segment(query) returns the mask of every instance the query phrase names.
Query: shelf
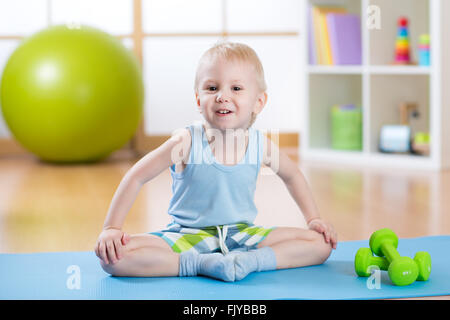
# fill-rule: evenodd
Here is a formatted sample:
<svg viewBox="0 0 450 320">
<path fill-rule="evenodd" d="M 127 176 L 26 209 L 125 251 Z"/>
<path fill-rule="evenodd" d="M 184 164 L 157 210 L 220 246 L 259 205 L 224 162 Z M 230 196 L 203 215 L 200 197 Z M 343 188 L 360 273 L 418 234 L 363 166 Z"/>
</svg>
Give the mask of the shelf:
<svg viewBox="0 0 450 320">
<path fill-rule="evenodd" d="M 352 104 L 356 106 L 362 106 L 363 99 L 362 96 L 362 76 L 358 74 L 309 74 L 309 123 L 314 125 L 309 125 L 309 145 L 313 148 L 331 148 L 331 107 L 334 105 Z"/>
<path fill-rule="evenodd" d="M 379 65 L 381 66 L 370 66 L 369 69 L 369 73 L 374 74 L 398 75 L 409 75 L 407 74 L 414 75 L 414 74 L 421 75 L 431 74 L 431 69 L 430 67 L 422 66 L 385 66 Z"/>
<path fill-rule="evenodd" d="M 332 66 L 316 65 L 310 65 L 308 68 L 308 72 L 311 74 L 361 74 L 363 71 L 363 67 L 358 65 L 356 66 L 338 66 L 330 65 Z"/>
<path fill-rule="evenodd" d="M 450 11 L 450 0 L 308 0 L 309 5 L 345 6 L 349 12 L 359 15 L 363 24 L 368 13 L 366 9 L 370 4 L 379 7 L 382 13 L 382 26 L 378 28 L 362 28 L 362 65 L 309 65 L 309 59 L 305 59 L 307 73 L 306 77 L 305 130 L 303 146 L 301 151 L 303 159 L 355 166 L 368 166 L 415 169 L 435 169 L 450 168 L 450 126 L 445 125 L 445 119 L 449 117 L 450 113 L 446 107 L 450 100 L 450 94 L 443 83 L 448 82 L 450 64 L 445 57 L 449 54 L 450 47 L 447 43 L 450 28 L 443 12 Z M 417 113 L 410 113 L 408 121 L 413 136 L 420 131 L 431 134 L 430 155 L 426 156 L 410 154 L 390 154 L 380 153 L 378 149 L 380 133 L 385 125 L 397 125 L 401 124 L 400 107 L 401 103 L 414 103 L 417 107 Z M 330 115 L 331 108 L 336 105 L 353 104 L 362 107 L 363 148 L 359 152 L 332 150 L 332 125 Z M 429 34 L 432 40 L 431 48 L 431 66 L 392 64 L 395 53 L 398 30 L 398 20 L 401 15 L 409 18 L 409 38 L 411 61 L 419 62 L 419 39 L 421 34 Z M 308 39 L 305 39 L 305 56 L 309 58 Z"/>
<path fill-rule="evenodd" d="M 410 52 L 412 61 L 418 61 L 418 52 L 419 38 L 421 34 L 425 33 L 432 34 L 431 23 L 438 18 L 430 13 L 431 7 L 434 0 L 370 0 L 370 4 L 379 7 L 381 14 L 381 29 L 374 29 L 368 30 L 367 38 L 370 50 L 365 52 L 368 56 L 368 60 L 373 65 L 387 65 L 391 63 L 395 53 L 395 41 L 398 31 L 397 21 L 400 16 L 406 16 L 409 21 L 408 32 Z M 434 39 L 433 34 L 430 39 Z M 443 0 L 444 2 L 449 0 Z"/>
<path fill-rule="evenodd" d="M 356 165 L 361 165 L 362 162 L 365 166 L 379 167 L 391 167 L 407 169 L 436 169 L 437 165 L 426 156 L 422 156 L 410 154 L 386 154 L 378 152 L 370 152 L 344 151 L 322 148 L 311 148 L 304 154 L 303 158 L 305 161 L 318 162 L 330 162 L 330 159 L 333 159 L 333 163 L 340 164 L 346 164 L 351 166 Z"/>
<path fill-rule="evenodd" d="M 416 75 L 412 76 L 403 74 L 373 74 L 370 78 L 371 87 L 370 88 L 370 104 L 369 117 L 370 129 L 369 146 L 371 151 L 377 151 L 381 129 L 385 125 L 400 124 L 401 120 L 399 107 L 402 102 L 411 102 L 416 104 L 418 113 L 418 117 L 410 117 L 409 122 L 413 135 L 418 132 L 430 132 L 430 112 L 431 108 L 430 99 L 430 77 L 426 75 Z"/>
</svg>

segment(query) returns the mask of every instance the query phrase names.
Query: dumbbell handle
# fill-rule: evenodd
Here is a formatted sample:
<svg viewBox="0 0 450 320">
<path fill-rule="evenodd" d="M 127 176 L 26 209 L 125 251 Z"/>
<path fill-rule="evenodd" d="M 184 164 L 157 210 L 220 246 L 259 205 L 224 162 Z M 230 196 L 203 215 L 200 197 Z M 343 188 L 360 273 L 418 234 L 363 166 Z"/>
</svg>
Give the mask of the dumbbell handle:
<svg viewBox="0 0 450 320">
<path fill-rule="evenodd" d="M 381 245 L 381 250 L 386 258 L 389 262 L 390 263 L 396 259 L 400 258 L 401 257 L 400 255 L 394 246 L 389 242 L 383 242 Z"/>
<path fill-rule="evenodd" d="M 381 271 L 382 270 L 388 270 L 390 262 L 386 259 L 387 258 L 374 256 L 370 258 L 369 266 L 370 265 L 375 265 L 379 267 Z"/>
</svg>

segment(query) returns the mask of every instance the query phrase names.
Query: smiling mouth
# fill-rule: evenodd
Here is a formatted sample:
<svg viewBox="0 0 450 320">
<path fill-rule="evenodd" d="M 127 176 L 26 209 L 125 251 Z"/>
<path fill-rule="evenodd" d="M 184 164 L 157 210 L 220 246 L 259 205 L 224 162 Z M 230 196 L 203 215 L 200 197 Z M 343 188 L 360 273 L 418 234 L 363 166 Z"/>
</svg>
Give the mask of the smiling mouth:
<svg viewBox="0 0 450 320">
<path fill-rule="evenodd" d="M 223 110 L 220 110 L 216 111 L 216 113 L 217 115 L 222 117 L 225 116 L 230 115 L 232 112 L 229 110 L 221 109 Z"/>
</svg>

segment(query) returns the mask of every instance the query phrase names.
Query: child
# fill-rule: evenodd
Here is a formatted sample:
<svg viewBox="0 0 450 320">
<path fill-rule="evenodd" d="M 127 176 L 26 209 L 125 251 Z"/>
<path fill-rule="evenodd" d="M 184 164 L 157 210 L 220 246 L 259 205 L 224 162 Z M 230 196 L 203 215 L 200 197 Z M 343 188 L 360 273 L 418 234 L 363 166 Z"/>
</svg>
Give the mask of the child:
<svg viewBox="0 0 450 320">
<path fill-rule="evenodd" d="M 204 53 L 198 65 L 195 81 L 195 94 L 197 106 L 205 121 L 187 127 L 178 131 L 162 145 L 142 158 L 126 173 L 113 198 L 101 233 L 94 249 L 104 270 L 113 276 L 191 276 L 202 275 L 226 281 L 233 281 L 242 279 L 251 272 L 300 267 L 324 263 L 337 243 L 337 236 L 332 226 L 320 218 L 310 191 L 299 168 L 265 136 L 251 126 L 267 102 L 266 87 L 262 65 L 255 52 L 246 45 L 226 42 L 217 44 Z M 282 180 L 305 216 L 309 229 L 289 227 L 265 228 L 252 225 L 257 213 L 253 200 L 256 182 L 261 163 L 271 168 Z M 128 235 L 121 230 L 126 215 L 135 200 L 142 185 L 151 180 L 169 167 L 173 180 L 173 194 L 168 211 L 174 221 L 164 230 L 147 234 Z"/>
</svg>

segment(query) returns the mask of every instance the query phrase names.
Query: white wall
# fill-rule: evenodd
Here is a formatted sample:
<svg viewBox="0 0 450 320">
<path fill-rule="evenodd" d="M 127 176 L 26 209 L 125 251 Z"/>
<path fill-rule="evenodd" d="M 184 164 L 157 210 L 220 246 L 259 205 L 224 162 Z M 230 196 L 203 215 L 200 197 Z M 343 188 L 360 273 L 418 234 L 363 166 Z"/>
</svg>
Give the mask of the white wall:
<svg viewBox="0 0 450 320">
<path fill-rule="evenodd" d="M 298 0 L 197 0 L 142 0 L 143 22 L 144 32 L 149 34 L 174 33 L 219 33 L 225 28 L 230 32 L 246 33 L 255 32 L 300 32 L 300 36 L 273 36 L 231 37 L 230 40 L 244 42 L 253 47 L 260 57 L 264 65 L 268 87 L 269 100 L 265 110 L 260 115 L 255 124 L 257 128 L 278 129 L 282 131 L 300 131 L 303 83 L 304 61 L 302 46 L 303 26 L 301 7 Z M 204 36 L 178 37 L 153 36 L 145 38 L 143 45 L 143 64 L 145 87 L 145 129 L 147 134 L 171 134 L 173 130 L 193 121 L 201 119 L 195 107 L 193 84 L 196 65 L 201 54 L 220 38 Z M 0 0 L 0 35 L 27 36 L 49 25 L 75 23 L 87 24 L 104 30 L 114 35 L 124 35 L 131 34 L 133 30 L 133 0 L 24 0 L 6 1 Z M 0 39 L 0 73 L 3 69 L 8 57 L 21 41 Z M 0 115 L 0 138 L 9 136 L 8 130 Z M 124 44 L 132 49 L 132 39 L 124 39 Z M 225 22 L 224 16 L 229 17 Z"/>
<path fill-rule="evenodd" d="M 268 86 L 268 104 L 255 123 L 255 128 L 278 129 L 282 131 L 300 131 L 300 114 L 303 92 L 304 52 L 301 48 L 303 33 L 300 26 L 303 26 L 301 8 L 298 0 L 226 0 L 224 9 L 227 14 L 223 15 L 222 0 L 200 0 L 190 1 L 188 6 L 184 0 L 144 0 L 143 9 L 144 33 L 162 33 L 166 32 L 179 33 L 214 33 L 221 32 L 223 25 L 228 32 L 243 33 L 300 32 L 300 36 L 262 36 L 230 37 L 229 40 L 243 42 L 253 47 L 262 61 Z M 146 85 L 146 133 L 155 135 L 170 134 L 173 130 L 201 118 L 196 110 L 193 90 L 195 69 L 200 55 L 220 38 L 218 37 L 159 37 L 147 38 L 144 43 L 144 69 Z"/>
</svg>

